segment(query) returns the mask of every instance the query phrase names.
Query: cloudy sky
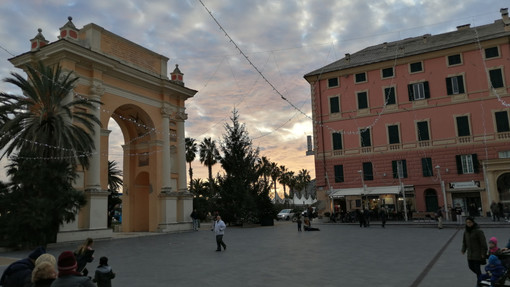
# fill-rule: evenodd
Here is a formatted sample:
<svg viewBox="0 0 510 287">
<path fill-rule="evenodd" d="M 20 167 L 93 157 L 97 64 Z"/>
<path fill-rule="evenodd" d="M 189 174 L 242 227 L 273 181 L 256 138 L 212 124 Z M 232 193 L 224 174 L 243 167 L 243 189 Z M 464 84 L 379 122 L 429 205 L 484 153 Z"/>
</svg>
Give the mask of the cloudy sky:
<svg viewBox="0 0 510 287">
<path fill-rule="evenodd" d="M 69 15 L 78 29 L 89 23 L 93 23 L 169 58 L 168 70 L 172 71 L 176 63 L 184 74 L 185 86 L 199 91 L 194 97 L 186 102 L 187 114 L 186 135 L 199 141 L 208 136 L 219 142 L 224 132 L 224 123 L 230 123 L 231 109 L 238 108 L 241 122 L 245 123 L 254 146 L 260 148 L 260 154 L 295 172 L 303 168 L 310 170 L 313 179 L 315 175 L 313 156 L 306 156 L 306 136 L 312 134 L 310 88 L 303 75 L 365 47 L 429 33 L 436 34 L 455 30 L 456 26 L 467 24 L 477 26 L 490 23 L 500 18 L 499 9 L 510 6 L 508 0 L 372 0 L 313 0 L 130 0 L 72 0 L 1 0 L 0 5 L 0 78 L 8 77 L 10 72 L 15 70 L 7 59 L 30 50 L 30 41 L 37 33 L 37 29 L 41 28 L 46 39 L 52 42 L 57 40 L 59 30 L 67 21 Z M 121 135 L 112 125 L 110 159 L 121 160 Z M 197 161 L 193 162 L 195 177 L 207 178 L 207 170 Z M 12 87 L 2 82 L 0 88 L 4 92 L 20 93 Z M 221 26 L 222 30 L 211 16 L 208 9 Z M 0 180 L 6 176 L 0 171 Z"/>
</svg>

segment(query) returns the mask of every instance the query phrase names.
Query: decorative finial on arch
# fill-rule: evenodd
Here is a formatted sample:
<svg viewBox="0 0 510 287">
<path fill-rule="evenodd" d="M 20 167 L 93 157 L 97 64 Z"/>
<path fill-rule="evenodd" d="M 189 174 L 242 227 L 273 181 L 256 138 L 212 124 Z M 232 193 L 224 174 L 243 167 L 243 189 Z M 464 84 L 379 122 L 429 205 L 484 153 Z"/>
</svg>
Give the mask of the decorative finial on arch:
<svg viewBox="0 0 510 287">
<path fill-rule="evenodd" d="M 38 33 L 34 38 L 30 40 L 31 44 L 31 51 L 35 51 L 48 44 L 50 42 L 46 40 L 42 33 L 42 29 L 40 28 L 38 28 Z"/>
<path fill-rule="evenodd" d="M 171 80 L 175 83 L 179 85 L 184 86 L 183 77 L 184 74 L 180 71 L 179 66 L 178 64 L 174 65 L 176 66 L 174 70 L 171 74 Z"/>
</svg>

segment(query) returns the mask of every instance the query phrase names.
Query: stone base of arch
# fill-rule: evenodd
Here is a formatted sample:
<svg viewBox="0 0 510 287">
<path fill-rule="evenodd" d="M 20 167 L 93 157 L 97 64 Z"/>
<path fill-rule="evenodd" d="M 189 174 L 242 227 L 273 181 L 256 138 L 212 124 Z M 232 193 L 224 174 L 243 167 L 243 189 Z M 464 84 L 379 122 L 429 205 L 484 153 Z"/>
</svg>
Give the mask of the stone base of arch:
<svg viewBox="0 0 510 287">
<path fill-rule="evenodd" d="M 163 192 L 159 195 L 161 207 L 160 222 L 158 225 L 158 232 L 171 232 L 188 231 L 192 229 L 192 221 L 190 215 L 193 208 L 193 196 L 186 190 L 175 192 Z"/>
<path fill-rule="evenodd" d="M 105 239 L 110 238 L 114 235 L 112 229 L 108 228 L 102 229 L 95 229 L 79 230 L 61 231 L 57 234 L 57 238 L 56 243 L 69 242 L 74 242 L 74 241 L 78 242 L 83 241 L 87 238 L 100 239 Z"/>
</svg>

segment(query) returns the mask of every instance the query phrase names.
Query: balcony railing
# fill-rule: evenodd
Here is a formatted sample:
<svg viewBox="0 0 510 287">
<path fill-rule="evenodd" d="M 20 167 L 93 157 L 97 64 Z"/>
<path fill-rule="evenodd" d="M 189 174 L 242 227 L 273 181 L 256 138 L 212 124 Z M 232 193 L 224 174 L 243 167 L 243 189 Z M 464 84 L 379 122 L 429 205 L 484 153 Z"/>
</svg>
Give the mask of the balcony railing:
<svg viewBox="0 0 510 287">
<path fill-rule="evenodd" d="M 499 132 L 501 133 L 497 133 L 497 138 L 501 140 L 504 139 L 510 139 L 510 132 Z"/>
<path fill-rule="evenodd" d="M 399 150 L 403 147 L 402 146 L 401 144 L 391 144 L 390 146 L 389 144 L 389 149 L 390 151 Z"/>
<path fill-rule="evenodd" d="M 459 137 L 458 140 L 459 143 L 471 143 L 472 141 L 472 137 L 470 136 L 467 136 L 463 137 Z"/>
<path fill-rule="evenodd" d="M 372 147 L 362 147 L 361 149 L 361 153 L 371 153 L 372 151 Z"/>
</svg>

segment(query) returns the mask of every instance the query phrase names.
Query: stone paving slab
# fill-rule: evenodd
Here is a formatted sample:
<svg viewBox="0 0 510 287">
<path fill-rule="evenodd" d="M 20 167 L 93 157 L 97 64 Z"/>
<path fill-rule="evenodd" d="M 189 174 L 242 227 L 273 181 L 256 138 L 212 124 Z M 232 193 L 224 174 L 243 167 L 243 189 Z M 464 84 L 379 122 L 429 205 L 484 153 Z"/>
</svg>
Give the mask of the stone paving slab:
<svg viewBox="0 0 510 287">
<path fill-rule="evenodd" d="M 93 272 L 100 256 L 108 256 L 110 264 L 118 276 L 113 280 L 113 286 L 290 286 L 379 286 L 383 287 L 408 286 L 474 286 L 475 276 L 468 270 L 466 257 L 460 254 L 462 231 L 452 227 L 439 230 L 433 225 L 408 225 L 390 224 L 383 230 L 376 221 L 366 229 L 354 224 L 327 224 L 313 223 L 322 230 L 315 232 L 297 232 L 296 223 L 278 221 L 275 226 L 250 228 L 228 227 L 224 239 L 228 246 L 226 252 L 216 252 L 214 235 L 204 223 L 200 231 L 171 234 L 152 234 L 148 236 L 142 233 L 110 240 L 103 240 L 95 242 L 96 260 L 86 267 Z M 497 236 L 502 246 L 510 238 L 509 225 L 500 225 L 504 228 L 483 227 L 486 237 Z M 77 247 L 76 243 L 50 245 L 47 250 L 57 257 L 63 250 L 73 250 Z M 27 251 L 1 252 L 1 257 L 20 258 L 27 256 Z M 0 273 L 6 268 L 2 265 Z"/>
</svg>

